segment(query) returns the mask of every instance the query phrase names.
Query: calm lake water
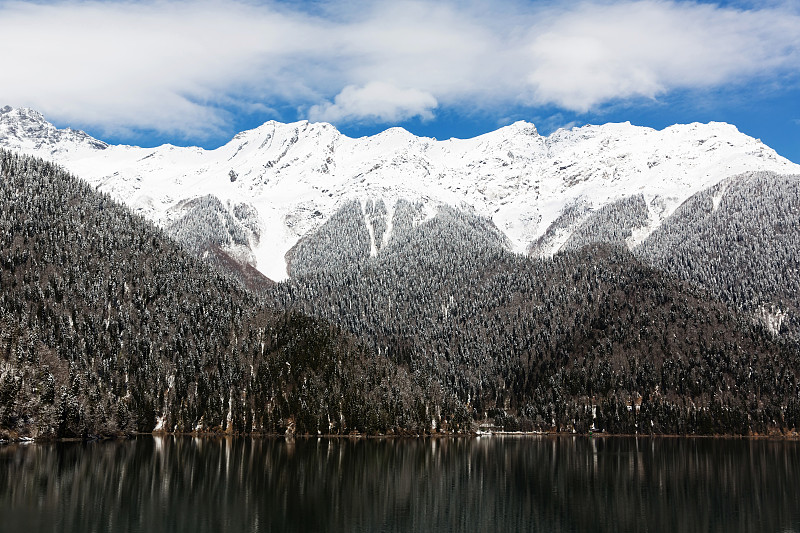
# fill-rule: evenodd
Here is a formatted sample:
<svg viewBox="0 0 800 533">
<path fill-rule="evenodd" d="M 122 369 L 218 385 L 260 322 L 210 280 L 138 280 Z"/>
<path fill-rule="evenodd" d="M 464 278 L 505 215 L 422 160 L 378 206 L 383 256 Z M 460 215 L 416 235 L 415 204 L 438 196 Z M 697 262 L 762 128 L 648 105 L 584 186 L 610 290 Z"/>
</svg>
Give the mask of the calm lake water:
<svg viewBox="0 0 800 533">
<path fill-rule="evenodd" d="M 472 531 L 615 532 L 628 531 L 779 532 L 800 531 L 800 442 L 758 440 L 666 438 L 496 437 L 485 438 L 421 439 L 194 439 L 190 437 L 141 437 L 131 441 L 0 446 L 0 531 L 130 532 L 282 531 L 291 532 Z"/>
</svg>

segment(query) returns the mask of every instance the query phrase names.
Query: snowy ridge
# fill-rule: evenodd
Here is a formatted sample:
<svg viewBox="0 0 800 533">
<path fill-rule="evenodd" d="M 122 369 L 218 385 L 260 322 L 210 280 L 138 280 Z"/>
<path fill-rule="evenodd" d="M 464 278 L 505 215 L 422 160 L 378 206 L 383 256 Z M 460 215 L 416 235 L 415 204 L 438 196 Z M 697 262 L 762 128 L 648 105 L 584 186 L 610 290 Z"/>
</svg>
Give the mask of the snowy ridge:
<svg viewBox="0 0 800 533">
<path fill-rule="evenodd" d="M 258 270 L 276 281 L 286 277 L 285 254 L 301 237 L 316 229 L 349 200 L 383 200 L 389 214 L 399 199 L 423 202 L 427 213 L 435 213 L 438 204 L 469 208 L 491 219 L 507 235 L 515 251 L 524 252 L 536 241 L 535 253 L 554 254 L 568 238 L 574 225 L 602 206 L 623 198 L 642 193 L 649 210 L 649 224 L 637 229 L 628 244 L 639 243 L 688 197 L 742 171 L 767 170 L 783 174 L 800 173 L 800 166 L 777 155 L 775 151 L 726 123 L 675 125 L 659 131 L 624 123 L 559 130 L 548 136 L 540 136 L 533 125 L 522 121 L 475 138 L 443 140 L 417 137 L 401 128 L 392 128 L 372 137 L 348 138 L 330 124 L 302 122 L 284 124 L 272 121 L 236 135 L 230 142 L 214 150 L 166 145 L 154 148 L 108 145 L 74 129 L 58 130 L 34 110 L 3 108 L 0 112 L 0 146 L 53 160 L 165 227 L 176 220 L 182 201 L 213 194 L 226 206 L 250 206 L 257 211 L 260 228 L 249 241 Z M 568 205 L 587 207 L 571 225 L 547 232 Z M 372 246 L 388 241 L 391 225 L 386 233 Z"/>
<path fill-rule="evenodd" d="M 68 128 L 61 131 L 45 120 L 39 112 L 27 108 L 17 109 L 7 106 L 0 109 L 0 146 L 13 150 L 28 153 L 35 153 L 38 157 L 49 158 L 57 158 L 68 153 L 72 156 L 79 155 L 83 156 L 108 148 L 107 144 L 93 138 L 84 132 Z"/>
</svg>

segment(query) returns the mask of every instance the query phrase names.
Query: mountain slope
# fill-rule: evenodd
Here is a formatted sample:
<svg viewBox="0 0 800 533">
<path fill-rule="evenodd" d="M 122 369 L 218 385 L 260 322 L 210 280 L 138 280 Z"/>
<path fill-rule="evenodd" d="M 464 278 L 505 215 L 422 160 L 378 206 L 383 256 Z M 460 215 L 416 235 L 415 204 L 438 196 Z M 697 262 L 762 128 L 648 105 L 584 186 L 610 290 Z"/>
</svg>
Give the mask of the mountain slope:
<svg viewBox="0 0 800 533">
<path fill-rule="evenodd" d="M 639 195 L 648 211 L 637 218 L 632 244 L 640 242 L 688 197 L 738 173 L 759 170 L 798 174 L 800 168 L 730 125 L 720 123 L 677 125 L 658 131 L 625 123 L 560 130 L 544 138 L 532 124 L 520 122 L 472 139 L 439 141 L 415 136 L 395 127 L 373 137 L 347 138 L 329 124 L 271 122 L 239 134 L 217 150 L 163 146 L 152 148 L 108 146 L 71 130 L 56 130 L 34 111 L 5 108 L 0 114 L 0 145 L 52 159 L 166 228 L 186 216 L 186 205 L 201 197 L 215 197 L 232 223 L 228 230 L 243 237 L 224 249 L 241 262 L 253 266 L 273 280 L 287 277 L 285 255 L 304 237 L 321 226 L 346 204 L 358 199 L 365 213 L 367 201 L 382 202 L 384 212 L 371 215 L 385 226 L 384 241 L 395 231 L 389 224 L 398 200 L 421 204 L 423 219 L 433 216 L 441 204 L 470 210 L 491 220 L 508 237 L 510 249 L 548 256 L 560 249 L 593 212 L 619 200 Z M 238 209 L 253 213 L 245 222 L 235 216 Z M 207 236 L 197 233 L 188 239 L 194 242 Z"/>
<path fill-rule="evenodd" d="M 778 339 L 701 290 L 642 264 L 624 247 L 588 246 L 540 260 L 509 253 L 500 239 L 492 240 L 484 219 L 445 208 L 434 217 L 391 239 L 378 256 L 364 255 L 344 269 L 323 245 L 317 263 L 330 266 L 323 269 L 309 268 L 267 293 L 278 305 L 330 320 L 371 344 L 376 353 L 385 355 L 428 385 L 454 395 L 460 412 L 477 420 L 489 418 L 508 429 L 551 429 L 587 431 L 593 426 L 613 432 L 744 433 L 795 427 L 800 420 L 800 404 L 797 400 L 800 349 L 790 340 Z M 454 414 L 439 410 L 433 418 L 438 424 Z"/>
<path fill-rule="evenodd" d="M 763 323 L 775 334 L 788 333 L 800 339 L 800 214 L 800 175 L 781 176 L 761 172 L 731 177 L 708 189 L 692 196 L 639 246 L 633 250 L 637 256 L 656 267 L 704 288 L 733 307 L 743 310 Z"/>
<path fill-rule="evenodd" d="M 61 130 L 56 128 L 46 120 L 41 114 L 34 110 L 25 108 L 17 109 L 6 106 L 0 109 L 0 146 L 6 149 L 28 153 L 34 153 L 47 159 L 62 157 L 74 157 L 79 154 L 88 155 L 104 150 L 109 147 L 106 143 L 96 140 L 84 132 L 68 128 Z"/>
<path fill-rule="evenodd" d="M 240 285 L 196 259 L 149 222 L 50 163 L 0 150 L 0 425 L 0 438 L 26 436 L 40 438 L 124 434 L 134 431 L 180 431 L 327 432 L 372 431 L 399 428 L 411 431 L 428 426 L 429 420 L 417 414 L 416 406 L 433 410 L 413 378 L 384 357 L 364 351 L 355 340 L 323 322 L 294 313 L 273 312 Z M 390 381 L 403 386 L 380 388 Z"/>
<path fill-rule="evenodd" d="M 276 312 L 238 285 L 197 260 L 153 225 L 51 164 L 0 150 L 0 421 L 0 435 L 46 437 L 128 433 L 137 430 L 335 433 L 460 431 L 487 417 L 508 428 L 577 430 L 604 429 L 611 432 L 734 433 L 789 431 L 800 423 L 799 383 L 800 355 L 797 345 L 739 317 L 709 295 L 642 264 L 623 247 L 589 246 L 537 260 L 510 253 L 504 236 L 489 219 L 445 206 L 427 220 L 421 207 L 410 204 L 395 212 L 391 224 L 405 228 L 384 242 L 380 223 L 351 242 L 360 255 L 346 258 L 343 268 L 319 268 L 317 247 L 297 261 L 298 277 L 273 287 L 267 294 Z M 348 215 L 362 221 L 361 205 L 354 204 Z M 374 217 L 383 212 L 373 204 L 365 213 Z M 380 253 L 372 254 L 373 243 L 381 242 Z"/>
</svg>

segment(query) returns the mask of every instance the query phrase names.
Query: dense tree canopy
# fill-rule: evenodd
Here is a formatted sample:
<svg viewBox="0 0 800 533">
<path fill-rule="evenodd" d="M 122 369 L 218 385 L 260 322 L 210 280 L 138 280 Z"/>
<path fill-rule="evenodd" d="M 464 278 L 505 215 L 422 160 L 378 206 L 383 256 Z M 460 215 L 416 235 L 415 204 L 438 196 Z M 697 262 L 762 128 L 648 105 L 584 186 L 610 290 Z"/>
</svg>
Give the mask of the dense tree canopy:
<svg viewBox="0 0 800 533">
<path fill-rule="evenodd" d="M 244 207 L 238 215 L 210 198 L 200 199 L 169 232 L 175 236 L 201 226 L 209 238 L 177 244 L 163 231 L 48 162 L 0 152 L 0 437 L 80 437 L 154 430 L 311 433 L 464 431 L 487 419 L 508 429 L 678 433 L 759 433 L 796 428 L 800 414 L 800 352 L 795 339 L 752 319 L 753 302 L 792 311 L 795 272 L 739 282 L 728 277 L 733 265 L 746 264 L 743 273 L 766 267 L 745 252 L 767 239 L 751 237 L 753 227 L 772 228 L 774 260 L 792 271 L 797 251 L 795 210 L 796 182 L 786 182 L 769 202 L 782 207 L 773 220 L 740 226 L 756 215 L 725 203 L 738 188 L 763 187 L 758 180 L 733 182 L 719 205 L 711 190 L 710 208 L 687 205 L 678 213 L 703 228 L 709 217 L 725 216 L 724 232 L 696 231 L 697 240 L 687 239 L 668 224 L 635 254 L 662 266 L 667 272 L 648 266 L 619 244 L 590 244 L 597 240 L 623 241 L 643 214 L 640 198 L 597 215 L 620 222 L 608 225 L 585 224 L 568 251 L 549 259 L 533 259 L 508 252 L 504 235 L 487 219 L 443 205 L 435 217 L 426 219 L 420 205 L 400 201 L 389 214 L 383 202 L 349 203 L 316 232 L 301 240 L 289 256 L 293 279 L 277 285 L 260 284 L 258 295 L 196 255 L 252 236 L 240 230 L 250 218 Z M 721 259 L 728 270 L 701 266 L 712 260 L 697 251 L 713 241 L 722 258 L 723 236 L 738 230 L 743 245 Z M 663 247 L 682 250 L 669 261 Z"/>
<path fill-rule="evenodd" d="M 276 304 L 328 319 L 360 338 L 428 384 L 441 387 L 473 419 L 493 418 L 507 428 L 588 430 L 591 426 L 616 432 L 758 432 L 795 426 L 798 414 L 798 349 L 792 339 L 776 339 L 746 315 L 737 315 L 708 293 L 641 263 L 625 247 L 605 245 L 584 246 L 542 261 L 506 252 L 501 234 L 485 219 L 444 207 L 435 218 L 410 224 L 394 223 L 393 237 L 377 257 L 366 257 L 347 268 L 318 269 L 276 287 L 271 293 Z M 339 265 L 342 252 L 318 240 L 316 264 Z M 335 230 L 322 227 L 323 235 L 356 227 L 363 214 L 351 205 L 352 219 Z M 396 218 L 408 216 L 402 205 L 395 209 Z M 601 214 L 607 218 L 619 210 L 608 209 Z M 315 241 L 312 235 L 304 241 L 309 248 Z M 637 208 L 642 202 L 636 199 L 629 202 Z"/>
<path fill-rule="evenodd" d="M 411 386 L 394 395 L 393 383 L 403 383 L 403 373 L 385 358 L 366 353 L 353 339 L 325 323 L 293 313 L 270 311 L 238 282 L 220 274 L 187 252 L 153 225 L 49 163 L 0 151 L 0 430 L 3 434 L 45 437 L 127 433 L 161 428 L 172 431 L 215 430 L 281 432 L 292 428 L 301 432 L 341 432 L 416 428 L 424 423 L 420 417 L 391 415 L 398 405 L 410 413 L 421 395 Z"/>
</svg>

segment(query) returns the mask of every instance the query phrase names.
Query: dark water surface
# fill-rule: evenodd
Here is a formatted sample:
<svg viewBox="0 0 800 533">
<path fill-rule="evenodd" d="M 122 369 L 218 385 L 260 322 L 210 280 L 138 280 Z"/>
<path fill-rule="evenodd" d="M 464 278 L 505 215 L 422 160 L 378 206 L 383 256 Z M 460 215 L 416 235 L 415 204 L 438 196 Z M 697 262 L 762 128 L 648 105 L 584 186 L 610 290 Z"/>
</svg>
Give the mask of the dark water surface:
<svg viewBox="0 0 800 533">
<path fill-rule="evenodd" d="M 800 443 L 791 441 L 669 438 L 495 437 L 488 438 L 351 440 L 343 439 L 194 439 L 190 437 L 141 437 L 131 441 L 0 446 L 0 532 L 126 532 L 284 531 L 288 532 L 473 531 L 613 532 L 624 531 L 783 532 L 800 531 Z"/>
</svg>

